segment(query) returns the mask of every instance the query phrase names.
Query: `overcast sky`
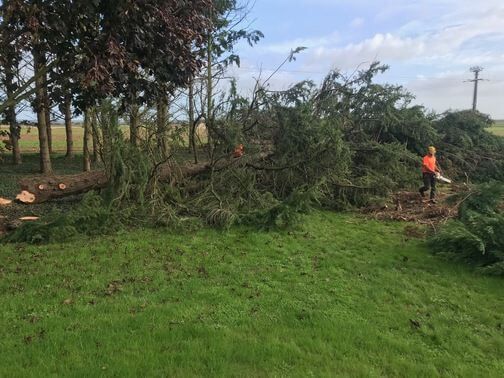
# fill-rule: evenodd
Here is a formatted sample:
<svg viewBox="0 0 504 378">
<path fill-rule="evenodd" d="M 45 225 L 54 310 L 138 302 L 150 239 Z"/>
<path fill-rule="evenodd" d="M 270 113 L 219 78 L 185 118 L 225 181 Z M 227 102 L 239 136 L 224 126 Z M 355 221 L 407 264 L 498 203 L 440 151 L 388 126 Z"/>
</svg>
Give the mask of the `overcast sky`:
<svg viewBox="0 0 504 378">
<path fill-rule="evenodd" d="M 257 0 L 249 18 L 255 29 L 261 30 L 266 35 L 260 44 L 252 49 L 243 44 L 237 49 L 242 58 L 242 66 L 235 73 L 243 87 L 249 87 L 260 68 L 266 73 L 277 66 L 288 54 L 290 50 L 298 46 L 309 47 L 299 56 L 297 61 L 286 66 L 275 78 L 272 84 L 276 89 L 283 89 L 300 80 L 310 78 L 319 81 L 332 67 L 351 72 L 361 63 L 378 60 L 391 66 L 390 71 L 379 80 L 403 85 L 417 97 L 417 102 L 439 112 L 451 109 L 466 109 L 472 106 L 472 83 L 463 82 L 472 78 L 469 68 L 475 64 L 485 67 L 481 77 L 491 80 L 480 83 L 479 109 L 497 119 L 504 119 L 504 0 L 263 0 Z"/>
</svg>

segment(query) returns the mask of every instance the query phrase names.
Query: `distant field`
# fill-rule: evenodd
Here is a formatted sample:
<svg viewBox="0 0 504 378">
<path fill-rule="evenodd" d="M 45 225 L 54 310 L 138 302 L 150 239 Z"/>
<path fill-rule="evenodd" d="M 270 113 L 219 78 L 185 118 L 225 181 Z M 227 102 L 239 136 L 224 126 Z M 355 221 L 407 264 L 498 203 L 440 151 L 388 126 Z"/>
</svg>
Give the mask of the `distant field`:
<svg viewBox="0 0 504 378">
<path fill-rule="evenodd" d="M 23 126 L 21 135 L 20 146 L 23 153 L 38 152 L 39 150 L 38 131 L 36 126 Z M 52 127 L 53 145 L 53 152 L 58 153 L 66 153 L 66 135 L 64 126 L 57 125 Z M 82 151 L 83 147 L 83 128 L 81 124 L 74 124 L 73 130 L 74 148 L 75 152 Z M 199 133 L 201 140 L 206 140 L 205 133 L 200 130 Z M 127 126 L 121 126 L 121 127 L 126 135 L 129 130 Z M 7 130 L 8 126 L 0 125 L 0 130 Z M 8 139 L 4 137 L 0 137 L 0 145 L 2 144 L 2 140 Z"/>
<path fill-rule="evenodd" d="M 39 144 L 38 139 L 38 131 L 36 127 L 22 126 L 20 145 L 22 152 L 37 152 Z M 52 126 L 53 144 L 53 152 L 66 152 L 66 137 L 65 128 L 61 126 Z M 83 144 L 83 129 L 81 125 L 74 125 L 73 129 L 74 147 L 75 151 L 82 150 Z M 4 126 L 1 126 L 2 131 L 8 128 Z"/>
<path fill-rule="evenodd" d="M 38 131 L 36 127 L 23 126 L 20 143 L 22 152 L 28 153 L 31 152 L 38 152 Z M 53 136 L 53 151 L 56 153 L 62 153 L 66 152 L 66 136 L 64 126 L 53 126 L 52 130 Z M 83 146 L 83 130 L 82 125 L 76 124 L 73 129 L 74 141 L 74 148 L 76 152 L 82 150 Z M 493 133 L 500 136 L 504 136 L 504 120 L 495 121 L 495 125 L 489 129 Z M 0 130 L 6 130 L 7 126 L 0 126 Z M 126 132 L 127 128 L 125 125 L 124 129 Z M 7 138 L 0 138 L 1 140 Z"/>
<path fill-rule="evenodd" d="M 490 128 L 490 131 L 497 135 L 504 136 L 504 120 L 498 120 L 500 121 L 496 121 L 494 126 Z"/>
</svg>

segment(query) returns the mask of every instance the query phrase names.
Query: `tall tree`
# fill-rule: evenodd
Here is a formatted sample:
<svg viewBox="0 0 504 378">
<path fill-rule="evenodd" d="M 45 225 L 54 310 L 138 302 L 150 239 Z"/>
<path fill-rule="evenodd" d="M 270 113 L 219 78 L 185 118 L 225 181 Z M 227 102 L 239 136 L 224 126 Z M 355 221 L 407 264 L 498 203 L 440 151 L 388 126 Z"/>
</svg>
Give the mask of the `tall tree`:
<svg viewBox="0 0 504 378">
<path fill-rule="evenodd" d="M 19 27 L 11 18 L 3 3 L 0 8 L 0 53 L 1 83 L 5 92 L 7 101 L 9 105 L 5 107 L 4 112 L 5 118 L 9 126 L 9 137 L 12 153 L 13 163 L 16 165 L 21 164 L 21 153 L 19 143 L 21 129 L 17 121 L 16 107 L 17 103 L 14 99 L 15 94 L 18 88 L 16 77 L 19 70 L 19 66 L 21 59 L 21 55 L 20 42 L 18 37 L 19 33 Z"/>
<path fill-rule="evenodd" d="M 243 2 L 239 0 L 214 0 L 214 7 L 208 11 L 211 24 L 207 32 L 205 49 L 203 50 L 206 57 L 206 70 L 205 74 L 206 92 L 206 105 L 205 120 L 209 135 L 209 139 L 210 155 L 213 156 L 213 144 L 212 139 L 216 135 L 217 129 L 215 122 L 215 106 L 214 102 L 216 82 L 222 79 L 227 67 L 233 64 L 240 65 L 240 58 L 235 52 L 235 47 L 238 42 L 245 39 L 251 46 L 259 42 L 264 36 L 262 32 L 257 30 L 251 30 L 247 27 L 242 27 L 250 10 L 248 2 Z M 195 118 L 191 114 L 189 118 Z"/>
</svg>

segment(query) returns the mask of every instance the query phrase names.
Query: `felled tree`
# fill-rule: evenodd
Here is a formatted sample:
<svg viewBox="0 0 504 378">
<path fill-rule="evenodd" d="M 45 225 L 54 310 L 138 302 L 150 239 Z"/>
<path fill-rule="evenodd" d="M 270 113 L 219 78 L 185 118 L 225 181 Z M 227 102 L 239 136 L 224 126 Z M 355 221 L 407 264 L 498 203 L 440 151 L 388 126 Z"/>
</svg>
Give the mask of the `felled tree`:
<svg viewBox="0 0 504 378">
<path fill-rule="evenodd" d="M 434 125 L 442 137 L 440 148 L 441 153 L 446 163 L 450 168 L 454 177 L 468 178 L 476 182 L 492 180 L 504 180 L 504 138 L 494 135 L 487 130 L 493 123 L 489 116 L 474 111 L 463 111 L 459 112 L 449 112 L 443 115 Z"/>
</svg>

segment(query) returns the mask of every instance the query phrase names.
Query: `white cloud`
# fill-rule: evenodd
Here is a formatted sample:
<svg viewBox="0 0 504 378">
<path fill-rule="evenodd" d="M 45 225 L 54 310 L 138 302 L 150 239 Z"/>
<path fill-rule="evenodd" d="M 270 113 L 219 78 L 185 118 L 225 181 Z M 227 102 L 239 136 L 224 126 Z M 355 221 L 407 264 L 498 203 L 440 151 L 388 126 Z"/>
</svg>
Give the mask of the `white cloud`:
<svg viewBox="0 0 504 378">
<path fill-rule="evenodd" d="M 482 83 L 480 97 L 480 109 L 504 120 L 504 48 L 504 0 L 427 0 L 410 1 L 404 0 L 377 0 L 372 2 L 361 0 L 299 0 L 309 4 L 331 6 L 359 5 L 370 9 L 366 17 L 348 18 L 347 30 L 339 30 L 324 36 L 292 40 L 263 47 L 262 53 L 284 55 L 296 46 L 305 46 L 310 48 L 300 55 L 295 69 L 300 71 L 324 73 L 333 67 L 351 71 L 361 64 L 377 60 L 390 65 L 394 71 L 388 77 L 400 71 L 403 76 L 401 82 L 418 97 L 418 102 L 439 111 L 451 108 L 458 109 L 468 108 L 471 103 L 472 89 L 469 83 L 463 83 L 470 77 L 469 66 L 482 64 L 487 70 L 483 73 L 494 81 Z M 285 88 L 288 80 L 292 79 L 292 83 L 314 75 L 283 75 L 277 84 Z M 368 37 L 355 39 L 356 35 L 368 32 Z M 404 22 L 398 25 L 397 20 Z M 286 70 L 292 69 L 290 65 Z"/>
<path fill-rule="evenodd" d="M 262 46 L 260 45 L 255 49 L 261 51 L 265 51 L 273 53 L 285 54 L 289 53 L 293 49 L 298 47 L 302 47 L 313 48 L 323 46 L 332 46 L 340 41 L 339 33 L 337 31 L 326 36 L 317 37 L 313 38 L 301 38 L 285 41 L 281 43 L 271 44 Z"/>
<path fill-rule="evenodd" d="M 356 17 L 358 18 L 354 18 L 350 23 L 350 27 L 355 28 L 359 28 L 363 26 L 365 22 L 364 18 L 360 17 Z"/>
</svg>

